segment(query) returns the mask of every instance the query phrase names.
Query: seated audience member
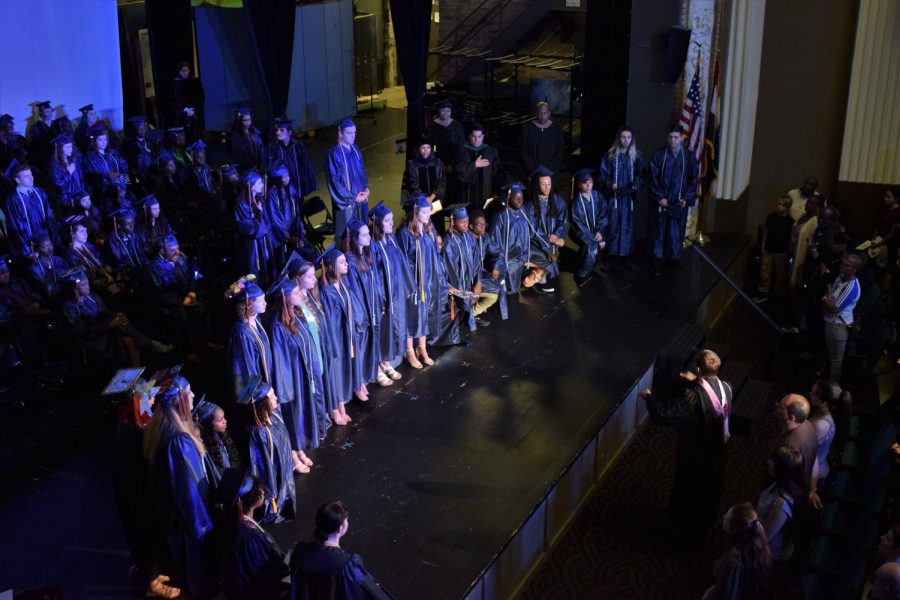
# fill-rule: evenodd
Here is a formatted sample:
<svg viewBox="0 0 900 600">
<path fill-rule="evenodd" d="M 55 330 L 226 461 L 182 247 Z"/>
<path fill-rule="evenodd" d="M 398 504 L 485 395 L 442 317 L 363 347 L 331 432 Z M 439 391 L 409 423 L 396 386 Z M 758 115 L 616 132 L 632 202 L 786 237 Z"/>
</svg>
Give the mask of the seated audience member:
<svg viewBox="0 0 900 600">
<path fill-rule="evenodd" d="M 768 215 L 762 229 L 762 261 L 760 271 L 759 293 L 756 299 L 757 302 L 765 301 L 771 292 L 773 297 L 782 298 L 787 290 L 788 280 L 787 276 L 788 258 L 788 251 L 790 243 L 791 232 L 794 222 L 790 215 L 790 209 L 792 201 L 790 197 L 785 197 L 778 200 L 776 210 Z"/>
<path fill-rule="evenodd" d="M 879 538 L 879 542 L 877 548 L 877 558 L 881 561 L 889 563 L 896 563 L 900 564 L 900 523 L 892 527 L 884 534 Z"/>
<path fill-rule="evenodd" d="M 888 293 L 892 287 L 892 278 L 897 269 L 898 249 L 900 245 L 900 206 L 900 187 L 893 187 L 885 190 L 883 197 L 884 207 L 872 237 L 870 250 L 883 272 L 880 284 L 883 292 Z"/>
<path fill-rule="evenodd" d="M 873 574 L 870 581 L 870 589 L 867 598 L 870 600 L 900 600 L 900 564 L 893 562 L 889 562 L 880 566 Z"/>
<path fill-rule="evenodd" d="M 118 272 L 127 274 L 129 278 L 137 273 L 147 262 L 147 257 L 138 235 L 135 232 L 135 220 L 132 211 L 125 209 L 119 209 L 108 215 L 112 218 L 113 229 L 109 236 L 107 247 L 113 268 Z"/>
<path fill-rule="evenodd" d="M 69 266 L 82 268 L 90 278 L 92 290 L 107 297 L 122 291 L 115 279 L 112 269 L 103 258 L 95 246 L 88 241 L 88 231 L 80 215 L 72 215 L 64 220 L 70 237 L 69 245 L 63 255 Z"/>
<path fill-rule="evenodd" d="M 359 555 L 345 551 L 340 546 L 340 539 L 347 533 L 349 526 L 348 509 L 340 500 L 323 505 L 318 511 L 316 517 L 315 542 L 299 542 L 294 550 L 291 558 L 292 598 L 325 598 L 330 597 L 355 600 L 364 598 L 362 582 L 371 576 L 365 568 Z"/>
<path fill-rule="evenodd" d="M 71 199 L 73 203 L 69 208 L 67 218 L 76 215 L 81 217 L 81 221 L 88 230 L 88 236 L 90 243 L 96 246 L 101 247 L 105 245 L 105 234 L 102 228 L 103 217 L 101 211 L 93 205 L 92 199 L 88 193 L 84 191 L 80 191 L 72 195 Z"/>
<path fill-rule="evenodd" d="M 274 539 L 253 517 L 254 512 L 263 506 L 266 495 L 263 483 L 257 476 L 245 476 L 236 495 L 236 509 L 240 514 L 239 519 L 229 534 L 231 538 L 222 572 L 222 587 L 227 599 L 250 599 L 279 598 L 289 587 L 281 581 L 290 573 L 283 553 Z"/>
<path fill-rule="evenodd" d="M 121 148 L 121 152 L 129 165 L 134 179 L 144 182 L 148 177 L 154 156 L 147 135 L 149 130 L 146 117 L 138 115 L 129 118 L 124 139 Z"/>
<path fill-rule="evenodd" d="M 768 591 L 772 560 L 763 527 L 751 504 L 747 503 L 732 506 L 723 518 L 723 526 L 729 545 L 728 551 L 716 561 L 714 571 L 715 583 L 702 595 L 702 600 L 753 600 L 771 597 Z"/>
<path fill-rule="evenodd" d="M 174 232 L 167 219 L 162 213 L 159 201 L 151 194 L 141 200 L 138 207 L 139 217 L 136 228 L 137 233 L 146 254 L 150 255 L 154 253 L 159 239 Z"/>
</svg>

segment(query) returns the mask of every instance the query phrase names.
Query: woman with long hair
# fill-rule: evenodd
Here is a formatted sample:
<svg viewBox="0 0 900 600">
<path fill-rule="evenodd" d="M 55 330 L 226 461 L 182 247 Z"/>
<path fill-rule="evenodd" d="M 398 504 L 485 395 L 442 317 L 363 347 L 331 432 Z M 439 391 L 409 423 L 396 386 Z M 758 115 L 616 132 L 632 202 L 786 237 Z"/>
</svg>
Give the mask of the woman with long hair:
<svg viewBox="0 0 900 600">
<path fill-rule="evenodd" d="M 322 281 L 319 292 L 326 324 L 330 360 L 326 360 L 327 372 L 325 404 L 330 413 L 332 422 L 338 425 L 345 425 L 352 420 L 346 413 L 345 404 L 353 396 L 354 382 L 359 380 L 359 332 L 358 321 L 360 310 L 358 301 L 344 280 L 348 272 L 347 260 L 343 253 L 332 247 L 320 257 L 322 264 Z"/>
<path fill-rule="evenodd" d="M 238 398 L 248 382 L 257 377 L 269 384 L 272 380 L 272 354 L 269 336 L 257 318 L 266 311 L 267 306 L 263 290 L 255 282 L 255 275 L 249 274 L 240 278 L 226 290 L 225 297 L 233 302 L 237 318 L 230 334 L 227 347 L 227 358 L 232 378 L 234 396 Z"/>
<path fill-rule="evenodd" d="M 243 172 L 249 169 L 260 169 L 266 162 L 264 151 L 264 145 L 259 130 L 253 125 L 251 108 L 238 108 L 236 113 L 231 136 L 232 156 L 239 171 Z"/>
<path fill-rule="evenodd" d="M 780 571 L 786 574 L 787 564 L 793 554 L 793 543 L 790 533 L 794 512 L 795 501 L 802 498 L 805 487 L 803 464 L 803 457 L 797 450 L 783 445 L 774 451 L 768 460 L 768 471 L 772 482 L 760 495 L 757 504 L 759 518 L 765 530 L 772 559 Z"/>
<path fill-rule="evenodd" d="M 105 127 L 101 126 L 94 129 L 90 136 L 91 148 L 84 157 L 83 162 L 84 174 L 94 196 L 102 197 L 110 186 L 127 187 L 130 182 L 127 163 L 117 150 L 111 147 L 109 132 Z"/>
<path fill-rule="evenodd" d="M 815 427 L 817 439 L 817 476 L 819 480 L 819 490 L 830 473 L 830 466 L 828 460 L 829 453 L 836 436 L 837 429 L 835 421 L 830 409 L 830 405 L 838 405 L 842 394 L 841 388 L 835 381 L 824 379 L 819 379 L 814 384 L 809 394 L 810 412 L 808 419 Z"/>
<path fill-rule="evenodd" d="M 746 503 L 732 506 L 723 517 L 723 526 L 730 548 L 717 561 L 714 568 L 715 582 L 703 595 L 702 600 L 730 600 L 738 598 L 744 600 L 756 600 L 770 597 L 768 590 L 768 580 L 771 569 L 771 557 L 765 532 L 756 512 L 751 504 Z"/>
<path fill-rule="evenodd" d="M 610 213 L 606 253 L 610 256 L 625 259 L 633 252 L 635 239 L 634 228 L 634 213 L 637 194 L 644 184 L 645 163 L 642 154 L 637 148 L 633 132 L 629 127 L 622 127 L 617 131 L 615 141 L 602 158 L 599 171 L 598 182 L 601 194 L 606 198 L 610 206 Z"/>
<path fill-rule="evenodd" d="M 160 203 L 153 194 L 146 196 L 138 203 L 139 209 L 139 216 L 136 231 L 144 251 L 148 256 L 154 253 L 157 245 L 157 240 L 174 232 L 161 210 Z"/>
<path fill-rule="evenodd" d="M 378 268 L 372 256 L 371 235 L 367 225 L 354 219 L 348 223 L 344 233 L 343 250 L 348 262 L 347 284 L 361 302 L 363 325 L 361 329 L 359 342 L 360 360 L 360 379 L 355 386 L 357 398 L 363 401 L 368 400 L 367 383 L 375 381 L 382 387 L 392 386 L 393 380 L 380 369 L 380 337 L 381 317 L 384 310 L 384 288 L 381 284 Z"/>
<path fill-rule="evenodd" d="M 228 468 L 240 468 L 241 460 L 237 447 L 227 428 L 228 423 L 223 408 L 211 402 L 203 400 L 198 403 L 194 411 L 194 416 L 199 426 L 202 440 L 206 449 L 210 461 L 221 475 Z"/>
<path fill-rule="evenodd" d="M 203 597 L 208 590 L 204 556 L 204 540 L 212 530 L 213 525 L 208 506 L 211 483 L 205 461 L 206 449 L 191 415 L 194 397 L 190 384 L 184 377 L 177 375 L 157 394 L 152 417 L 144 433 L 143 454 L 150 466 L 150 480 L 158 526 L 164 531 L 173 563 L 182 581 L 192 596 Z"/>
<path fill-rule="evenodd" d="M 379 329 L 380 371 L 395 381 L 401 379 L 401 374 L 393 368 L 400 363 L 407 349 L 408 330 L 407 321 L 407 301 L 414 288 L 411 271 L 405 256 L 394 235 L 394 215 L 384 204 L 378 204 L 372 212 L 372 254 L 384 289 L 384 308 Z"/>
<path fill-rule="evenodd" d="M 263 506 L 257 511 L 260 523 L 274 523 L 294 519 L 296 504 L 296 493 L 293 472 L 304 466 L 292 452 L 288 433 L 283 420 L 278 410 L 278 399 L 272 386 L 257 378 L 250 382 L 243 393 L 240 401 L 249 401 L 251 418 L 250 439 L 250 473 L 263 481 L 266 491 L 266 496 Z M 306 465 L 306 473 L 310 469 Z"/>
<path fill-rule="evenodd" d="M 272 327 L 273 379 L 280 406 L 280 411 L 289 434 L 291 449 L 298 464 L 297 472 L 308 473 L 313 463 L 305 454 L 305 450 L 318 447 L 321 430 L 320 419 L 325 419 L 324 410 L 322 372 L 320 353 L 316 348 L 317 344 L 302 308 L 306 301 L 296 278 L 287 278 L 276 284 L 271 294 L 274 298 L 275 318 Z M 312 271 L 313 286 L 315 284 L 315 275 Z"/>
<path fill-rule="evenodd" d="M 80 159 L 75 149 L 74 141 L 71 134 L 65 133 L 53 139 L 52 144 L 53 153 L 49 164 L 49 168 L 53 191 L 59 199 L 62 206 L 73 207 L 75 203 L 75 195 L 81 192 L 86 187 Z"/>
<path fill-rule="evenodd" d="M 434 365 L 434 360 L 429 357 L 426 346 L 429 335 L 430 316 L 439 310 L 441 299 L 439 275 L 441 268 L 437 237 L 431 221 L 431 204 L 425 196 L 419 196 L 413 206 L 409 221 L 397 234 L 397 240 L 413 273 L 414 287 L 407 304 L 408 332 L 406 343 L 406 359 L 412 368 L 421 369 L 425 365 Z"/>
<path fill-rule="evenodd" d="M 271 226 L 268 213 L 265 208 L 266 196 L 264 179 L 256 172 L 251 170 L 243 178 L 244 187 L 236 202 L 234 213 L 235 252 L 234 256 L 236 264 L 243 272 L 255 274 L 264 285 L 273 282 L 276 278 L 274 249 L 270 238 Z"/>
</svg>

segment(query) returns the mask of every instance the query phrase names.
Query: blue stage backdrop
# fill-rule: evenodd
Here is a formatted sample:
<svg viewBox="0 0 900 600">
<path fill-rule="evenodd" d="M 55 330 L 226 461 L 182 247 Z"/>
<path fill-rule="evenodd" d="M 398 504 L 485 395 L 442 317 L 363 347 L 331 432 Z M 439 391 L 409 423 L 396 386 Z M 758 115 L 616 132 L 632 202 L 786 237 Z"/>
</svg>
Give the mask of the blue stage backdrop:
<svg viewBox="0 0 900 600">
<path fill-rule="evenodd" d="M 356 111 L 353 65 L 353 21 L 351 0 L 297 6 L 295 13 L 294 48 L 291 72 L 283 76 L 290 77 L 287 116 L 293 119 L 296 131 L 309 130 L 333 125 L 342 118 L 354 115 Z M 271 137 L 265 108 L 262 85 L 249 43 L 247 19 L 242 9 L 202 6 L 195 9 L 195 16 L 200 73 L 206 94 L 205 117 L 207 130 L 230 131 L 237 107 L 246 106 L 253 108 L 255 125 Z"/>
<path fill-rule="evenodd" d="M 79 116 L 78 107 L 93 103 L 101 116 L 117 129 L 122 128 L 122 85 L 116 1 L 108 0 L 80 0 L 68 3 L 57 0 L 29 0 L 25 2 L 3 2 L 3 31 L 0 43 L 0 114 L 8 113 L 14 117 L 16 130 L 22 134 L 34 122 L 33 103 L 47 100 L 52 101 L 56 117 L 66 114 L 75 122 Z"/>
</svg>

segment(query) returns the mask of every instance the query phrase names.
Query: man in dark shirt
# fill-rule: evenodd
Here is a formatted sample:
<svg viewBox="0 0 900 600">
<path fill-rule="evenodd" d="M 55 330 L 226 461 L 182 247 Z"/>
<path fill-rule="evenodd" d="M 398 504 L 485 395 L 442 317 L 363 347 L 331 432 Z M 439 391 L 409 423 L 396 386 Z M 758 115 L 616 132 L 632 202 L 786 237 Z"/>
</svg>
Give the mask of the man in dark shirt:
<svg viewBox="0 0 900 600">
<path fill-rule="evenodd" d="M 771 291 L 775 297 L 782 297 L 785 293 L 787 286 L 787 256 L 791 232 L 794 222 L 790 214 L 790 209 L 792 202 L 790 197 L 779 198 L 776 211 L 769 214 L 766 219 L 762 233 L 762 260 L 760 272 L 759 295 L 754 299 L 758 302 L 764 302 Z M 774 286 L 773 281 L 774 270 Z"/>
<path fill-rule="evenodd" d="M 543 165 L 558 174 L 562 165 L 564 150 L 564 133 L 560 124 L 553 121 L 550 107 L 547 102 L 539 102 L 535 107 L 535 119 L 524 124 L 521 130 L 519 144 L 521 158 L 525 173 L 532 173 L 539 165 Z"/>
<path fill-rule="evenodd" d="M 804 491 L 808 493 L 809 504 L 816 509 L 821 508 L 821 502 L 817 494 L 818 465 L 817 460 L 817 436 L 815 428 L 808 420 L 810 405 L 806 398 L 797 394 L 788 394 L 781 399 L 776 408 L 776 415 L 784 424 L 784 430 L 779 439 L 777 446 L 787 446 L 793 448 L 803 456 L 805 481 L 807 486 Z"/>
</svg>

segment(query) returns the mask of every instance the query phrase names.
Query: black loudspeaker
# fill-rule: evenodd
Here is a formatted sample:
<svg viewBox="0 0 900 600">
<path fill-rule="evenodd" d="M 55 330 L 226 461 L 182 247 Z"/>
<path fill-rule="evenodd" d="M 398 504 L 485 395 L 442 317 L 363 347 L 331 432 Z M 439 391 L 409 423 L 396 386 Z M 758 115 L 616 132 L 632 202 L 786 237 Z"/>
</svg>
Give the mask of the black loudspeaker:
<svg viewBox="0 0 900 600">
<path fill-rule="evenodd" d="M 691 30 L 678 27 L 671 27 L 667 35 L 665 51 L 660 77 L 660 81 L 666 83 L 675 83 L 681 75 L 687 56 L 690 42 Z"/>
</svg>

